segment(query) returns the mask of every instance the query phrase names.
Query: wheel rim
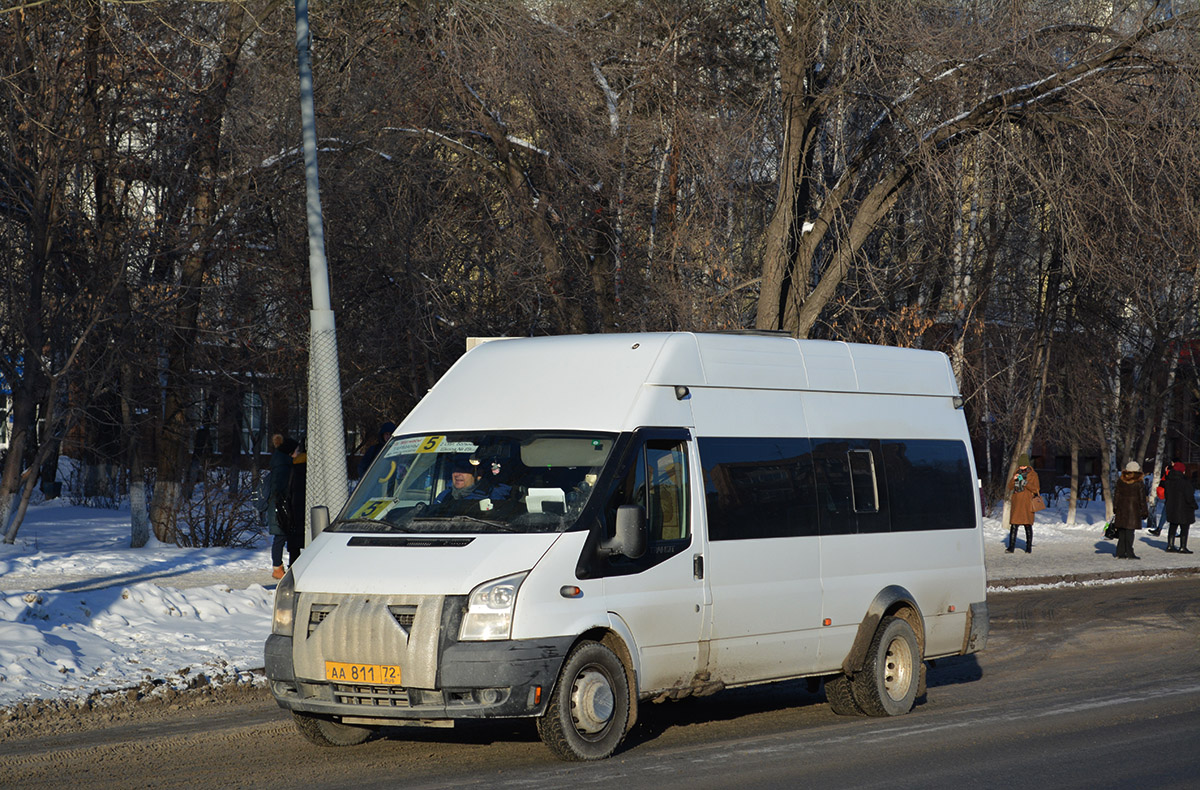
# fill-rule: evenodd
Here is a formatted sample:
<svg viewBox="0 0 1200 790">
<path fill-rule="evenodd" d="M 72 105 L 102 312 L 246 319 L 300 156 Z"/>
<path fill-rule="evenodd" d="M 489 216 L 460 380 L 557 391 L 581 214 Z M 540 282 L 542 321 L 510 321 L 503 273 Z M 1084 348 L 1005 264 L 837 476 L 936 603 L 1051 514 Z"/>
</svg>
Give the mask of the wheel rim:
<svg viewBox="0 0 1200 790">
<path fill-rule="evenodd" d="M 575 728 L 580 733 L 586 735 L 594 735 L 601 732 L 608 726 L 614 711 L 614 696 L 611 682 L 608 675 L 593 665 L 579 671 L 572 686 L 571 697 L 571 712 Z"/>
<path fill-rule="evenodd" d="M 884 659 L 883 676 L 883 685 L 886 692 L 892 700 L 901 701 L 906 697 L 912 682 L 913 672 L 913 656 L 909 643 L 905 639 L 897 637 L 889 643 Z"/>
</svg>

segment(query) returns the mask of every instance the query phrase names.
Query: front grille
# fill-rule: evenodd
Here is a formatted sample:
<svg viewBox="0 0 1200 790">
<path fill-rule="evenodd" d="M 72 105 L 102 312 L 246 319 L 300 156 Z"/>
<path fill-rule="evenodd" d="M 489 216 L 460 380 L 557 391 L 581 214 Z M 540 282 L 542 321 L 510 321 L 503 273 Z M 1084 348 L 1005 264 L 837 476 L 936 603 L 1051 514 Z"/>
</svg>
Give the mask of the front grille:
<svg viewBox="0 0 1200 790">
<path fill-rule="evenodd" d="M 417 606 L 413 605 L 391 605 L 387 607 L 398 625 L 406 631 L 410 630 L 414 622 L 417 610 Z"/>
<path fill-rule="evenodd" d="M 335 701 L 342 704 L 346 704 L 377 707 L 411 707 L 407 688 L 395 686 L 355 685 L 335 684 L 333 686 Z"/>
<path fill-rule="evenodd" d="M 336 604 L 313 604 L 310 609 L 310 614 L 307 631 L 307 635 L 311 636 L 318 626 L 323 622 L 326 617 L 336 609 Z"/>
</svg>

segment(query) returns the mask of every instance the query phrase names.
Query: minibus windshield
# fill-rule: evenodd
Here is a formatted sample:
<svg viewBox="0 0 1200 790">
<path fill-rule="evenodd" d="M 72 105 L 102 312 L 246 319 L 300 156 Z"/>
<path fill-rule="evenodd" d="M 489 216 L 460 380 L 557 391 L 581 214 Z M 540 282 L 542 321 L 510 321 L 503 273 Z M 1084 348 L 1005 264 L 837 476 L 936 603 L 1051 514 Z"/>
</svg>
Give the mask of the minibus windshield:
<svg viewBox="0 0 1200 790">
<path fill-rule="evenodd" d="M 328 529 L 335 532 L 401 532 L 424 533 L 471 532 L 558 532 L 570 527 L 582 511 L 611 452 L 616 437 L 610 434 L 534 431 L 513 431 L 490 433 L 468 432 L 395 436 L 384 446 L 358 485 L 341 515 Z"/>
</svg>

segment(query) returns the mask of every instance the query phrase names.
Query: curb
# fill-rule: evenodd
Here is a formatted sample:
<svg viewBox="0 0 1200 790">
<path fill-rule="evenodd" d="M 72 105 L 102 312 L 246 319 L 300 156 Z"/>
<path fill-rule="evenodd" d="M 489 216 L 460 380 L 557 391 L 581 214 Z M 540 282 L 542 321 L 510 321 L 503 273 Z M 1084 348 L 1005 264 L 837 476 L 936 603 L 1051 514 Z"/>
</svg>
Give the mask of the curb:
<svg viewBox="0 0 1200 790">
<path fill-rule="evenodd" d="M 1010 590 L 1015 588 L 1061 584 L 1080 584 L 1092 582 L 1117 581 L 1128 579 L 1150 580 L 1166 577 L 1186 577 L 1200 574 L 1200 567 L 1187 567 L 1183 568 L 1161 568 L 1155 569 L 1064 574 L 1053 576 L 1021 577 L 1017 578 L 991 579 L 987 581 L 988 590 Z"/>
</svg>

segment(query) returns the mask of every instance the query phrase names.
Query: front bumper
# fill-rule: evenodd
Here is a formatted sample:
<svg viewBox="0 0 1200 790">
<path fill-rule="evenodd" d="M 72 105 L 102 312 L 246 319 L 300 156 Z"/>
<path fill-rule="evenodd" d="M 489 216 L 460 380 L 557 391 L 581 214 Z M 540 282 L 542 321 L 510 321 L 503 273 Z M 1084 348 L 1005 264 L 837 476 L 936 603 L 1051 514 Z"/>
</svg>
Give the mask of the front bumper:
<svg viewBox="0 0 1200 790">
<path fill-rule="evenodd" d="M 492 642 L 455 642 L 441 646 L 436 688 L 348 684 L 317 678 L 298 678 L 294 669 L 292 637 L 272 634 L 265 646 L 265 667 L 271 690 L 279 706 L 290 710 L 357 721 L 442 720 L 539 716 L 545 708 L 562 664 L 574 640 L 570 637 Z"/>
</svg>

